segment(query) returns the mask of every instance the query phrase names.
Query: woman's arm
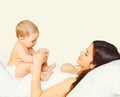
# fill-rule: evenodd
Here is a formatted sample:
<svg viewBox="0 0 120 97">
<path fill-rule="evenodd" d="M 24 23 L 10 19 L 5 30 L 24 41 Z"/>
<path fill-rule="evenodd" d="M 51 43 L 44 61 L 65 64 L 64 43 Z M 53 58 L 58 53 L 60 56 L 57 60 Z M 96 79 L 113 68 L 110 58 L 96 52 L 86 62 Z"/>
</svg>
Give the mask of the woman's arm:
<svg viewBox="0 0 120 97">
<path fill-rule="evenodd" d="M 40 55 L 40 53 L 38 58 L 38 55 L 35 59 L 35 63 L 34 61 L 35 66 L 33 71 L 32 80 L 31 95 L 31 97 L 65 97 L 66 94 L 70 91 L 70 87 L 73 82 L 75 81 L 75 78 L 69 78 L 64 81 L 53 86 L 43 91 L 42 91 L 40 83 L 40 76 L 41 70 L 40 72 L 41 66 L 44 62 L 46 59 L 44 54 Z"/>
<path fill-rule="evenodd" d="M 40 68 L 36 66 L 36 68 L 35 66 L 32 74 L 32 82 L 31 93 L 31 97 L 40 97 L 40 95 L 42 92 L 40 81 L 40 77 L 41 71 L 40 73 Z"/>
<path fill-rule="evenodd" d="M 42 64 L 47 60 L 47 57 L 45 53 L 37 53 L 34 55 L 34 59 L 33 62 L 34 66 L 32 76 L 32 80 L 31 93 L 31 97 L 39 97 L 39 96 L 42 92 L 41 85 L 40 87 L 40 82 L 41 68 Z"/>
</svg>

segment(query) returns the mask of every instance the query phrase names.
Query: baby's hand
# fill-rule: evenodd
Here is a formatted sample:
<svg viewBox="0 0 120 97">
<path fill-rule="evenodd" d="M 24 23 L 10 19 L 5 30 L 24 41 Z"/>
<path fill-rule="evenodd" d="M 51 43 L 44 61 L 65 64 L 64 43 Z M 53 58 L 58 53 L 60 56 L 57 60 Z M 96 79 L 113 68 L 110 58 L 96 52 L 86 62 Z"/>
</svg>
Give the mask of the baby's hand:
<svg viewBox="0 0 120 97">
<path fill-rule="evenodd" d="M 37 50 L 37 53 L 41 53 L 42 52 L 47 54 L 48 56 L 49 54 L 49 50 L 45 48 L 41 48 Z"/>
</svg>

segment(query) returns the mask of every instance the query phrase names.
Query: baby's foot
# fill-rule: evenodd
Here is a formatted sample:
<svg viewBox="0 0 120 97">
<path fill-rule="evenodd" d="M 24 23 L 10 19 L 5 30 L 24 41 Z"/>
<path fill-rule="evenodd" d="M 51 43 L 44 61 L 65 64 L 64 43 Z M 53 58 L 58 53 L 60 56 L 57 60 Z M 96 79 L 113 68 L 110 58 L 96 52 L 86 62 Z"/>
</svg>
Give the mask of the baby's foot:
<svg viewBox="0 0 120 97">
<path fill-rule="evenodd" d="M 48 70 L 51 71 L 56 67 L 56 63 L 53 64 L 48 67 Z"/>
<path fill-rule="evenodd" d="M 47 72 L 47 74 L 45 75 L 43 80 L 45 81 L 49 81 L 48 80 L 53 73 L 54 72 Z"/>
</svg>

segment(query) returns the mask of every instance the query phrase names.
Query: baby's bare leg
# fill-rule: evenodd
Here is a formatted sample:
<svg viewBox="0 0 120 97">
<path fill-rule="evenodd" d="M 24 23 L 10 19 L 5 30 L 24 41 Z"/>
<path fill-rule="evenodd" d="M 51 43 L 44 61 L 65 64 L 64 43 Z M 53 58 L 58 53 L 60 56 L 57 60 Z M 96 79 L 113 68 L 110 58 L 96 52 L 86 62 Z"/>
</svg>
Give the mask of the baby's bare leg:
<svg viewBox="0 0 120 97">
<path fill-rule="evenodd" d="M 41 75 L 41 80 L 44 81 L 48 81 L 48 80 L 53 73 L 54 72 L 44 72 L 46 73 L 42 72 Z"/>
<path fill-rule="evenodd" d="M 15 73 L 15 75 L 17 78 L 21 78 L 25 76 L 31 72 L 32 72 L 32 70 L 33 64 L 31 63 L 22 63 L 18 65 L 17 65 Z"/>
<path fill-rule="evenodd" d="M 48 65 L 46 61 L 42 66 L 42 71 L 51 71 L 56 67 L 56 63 L 52 64 L 53 65 Z"/>
<path fill-rule="evenodd" d="M 48 66 L 47 62 L 46 62 L 42 64 L 42 66 L 41 70 L 44 71 L 48 71 Z"/>
</svg>

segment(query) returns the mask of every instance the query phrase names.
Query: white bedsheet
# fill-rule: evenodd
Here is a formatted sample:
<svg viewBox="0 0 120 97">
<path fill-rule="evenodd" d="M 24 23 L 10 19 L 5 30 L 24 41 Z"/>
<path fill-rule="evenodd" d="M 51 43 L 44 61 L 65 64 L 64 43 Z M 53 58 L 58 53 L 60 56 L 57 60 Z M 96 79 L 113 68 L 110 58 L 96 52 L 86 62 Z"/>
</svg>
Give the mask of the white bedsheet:
<svg viewBox="0 0 120 97">
<path fill-rule="evenodd" d="M 7 68 L 8 57 L 4 54 L 5 53 L 0 52 L 0 97 L 30 97 L 31 80 L 31 74 L 30 74 L 25 77 L 21 79 L 17 79 L 13 78 L 7 70 L 6 68 Z M 50 78 L 47 82 L 41 82 L 42 88 L 43 90 L 55 84 L 64 80 L 69 77 L 74 77 L 75 75 L 65 73 L 61 73 L 60 69 L 60 65 L 58 63 L 56 67 L 54 70 L 54 72 Z"/>
<path fill-rule="evenodd" d="M 25 77 L 21 79 L 16 79 L 10 76 L 10 75 L 5 68 L 2 68 L 4 67 L 0 63 L 0 97 L 30 97 L 30 93 L 31 81 L 31 74 L 30 74 Z M 60 67 L 58 64 L 54 70 L 54 72 L 50 78 L 47 82 L 41 82 L 42 88 L 43 90 L 55 84 L 64 80 L 69 77 L 74 77 L 75 75 L 65 73 L 61 73 L 60 68 Z"/>
<path fill-rule="evenodd" d="M 58 64 L 57 66 L 54 71 L 54 72 L 50 78 L 47 82 L 41 82 L 41 85 L 43 90 L 50 87 L 50 86 L 54 86 L 53 85 L 58 83 L 64 80 L 69 77 L 75 77 L 75 75 L 71 74 L 63 73 L 60 71 L 60 67 Z M 30 97 L 30 93 L 31 81 L 31 74 L 27 75 L 21 82 L 20 84 L 19 82 L 19 96 L 22 97 Z"/>
</svg>

